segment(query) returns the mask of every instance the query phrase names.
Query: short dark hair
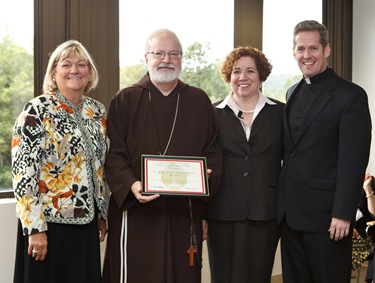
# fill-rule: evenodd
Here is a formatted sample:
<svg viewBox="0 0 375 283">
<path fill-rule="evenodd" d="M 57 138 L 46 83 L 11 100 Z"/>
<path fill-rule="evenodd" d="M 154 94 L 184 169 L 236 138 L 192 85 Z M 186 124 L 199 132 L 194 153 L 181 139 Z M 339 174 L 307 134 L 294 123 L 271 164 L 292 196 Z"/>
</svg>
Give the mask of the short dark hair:
<svg viewBox="0 0 375 283">
<path fill-rule="evenodd" d="M 294 29 L 293 36 L 293 48 L 295 48 L 296 44 L 295 38 L 298 33 L 306 31 L 316 31 L 319 33 L 320 37 L 320 42 L 322 45 L 324 49 L 328 43 L 328 31 L 325 25 L 322 24 L 314 20 L 306 20 L 297 24 Z"/>
</svg>

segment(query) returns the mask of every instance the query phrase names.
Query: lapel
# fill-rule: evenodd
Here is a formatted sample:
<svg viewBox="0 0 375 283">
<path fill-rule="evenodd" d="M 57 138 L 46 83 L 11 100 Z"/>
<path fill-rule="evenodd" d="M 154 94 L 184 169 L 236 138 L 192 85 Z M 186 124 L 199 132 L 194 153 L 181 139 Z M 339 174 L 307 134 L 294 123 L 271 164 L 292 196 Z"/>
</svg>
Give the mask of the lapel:
<svg viewBox="0 0 375 283">
<path fill-rule="evenodd" d="M 250 139 L 257 134 L 257 133 L 262 127 L 270 110 L 271 107 L 266 103 L 262 109 L 258 114 L 253 122 L 250 135 Z"/>
<path fill-rule="evenodd" d="M 246 140 L 246 136 L 243 128 L 241 123 L 230 108 L 231 107 L 226 106 L 223 110 L 224 116 L 228 121 L 229 123 L 234 129 L 239 134 Z"/>
<path fill-rule="evenodd" d="M 284 124 L 284 133 L 285 131 L 284 138 L 284 142 L 286 146 L 287 144 L 289 149 L 292 145 L 292 140 L 290 134 L 288 121 L 287 116 L 287 109 L 289 108 L 290 102 L 295 94 L 296 93 L 295 91 L 303 82 L 303 80 L 302 80 L 298 83 L 297 83 L 289 88 L 287 91 L 286 98 L 286 102 L 284 110 L 284 120 L 283 118 Z"/>
<path fill-rule="evenodd" d="M 288 134 L 286 135 L 287 137 L 286 141 L 290 145 L 294 147 L 299 141 L 303 136 L 311 124 L 325 106 L 330 100 L 333 96 L 332 90 L 335 88 L 337 80 L 337 75 L 332 71 L 327 77 L 321 86 L 316 97 L 311 104 L 306 110 L 294 145 L 291 144 L 291 140 L 286 112 L 290 100 L 289 98 L 285 108 L 284 117 L 284 128 Z M 295 85 L 291 91 L 290 98 L 292 98 L 295 93 L 297 88 L 302 82 L 302 80 L 300 83 Z"/>
<path fill-rule="evenodd" d="M 295 84 L 288 89 L 287 91 L 286 98 L 287 103 L 292 96 L 293 93 L 294 95 L 294 92 L 297 87 L 298 86 L 302 83 L 302 79 L 300 82 Z"/>
</svg>

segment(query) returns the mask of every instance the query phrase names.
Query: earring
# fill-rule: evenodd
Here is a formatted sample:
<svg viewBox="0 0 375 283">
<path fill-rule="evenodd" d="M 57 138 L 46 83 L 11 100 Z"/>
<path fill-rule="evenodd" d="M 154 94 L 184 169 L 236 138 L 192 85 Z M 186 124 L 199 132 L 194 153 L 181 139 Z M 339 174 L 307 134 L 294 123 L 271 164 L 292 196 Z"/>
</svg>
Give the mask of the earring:
<svg viewBox="0 0 375 283">
<path fill-rule="evenodd" d="M 51 80 L 55 83 L 56 83 L 56 79 L 54 78 Z"/>
</svg>

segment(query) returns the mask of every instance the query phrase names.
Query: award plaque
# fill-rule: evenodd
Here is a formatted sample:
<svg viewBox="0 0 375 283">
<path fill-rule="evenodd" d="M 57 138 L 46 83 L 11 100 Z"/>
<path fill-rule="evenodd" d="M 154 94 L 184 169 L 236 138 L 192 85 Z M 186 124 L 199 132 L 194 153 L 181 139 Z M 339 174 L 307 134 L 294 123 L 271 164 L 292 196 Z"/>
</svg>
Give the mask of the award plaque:
<svg viewBox="0 0 375 283">
<path fill-rule="evenodd" d="M 175 196 L 179 195 L 186 196 L 209 196 L 209 191 L 207 177 L 207 172 L 206 157 L 176 156 L 148 155 L 144 154 L 141 158 L 142 168 L 142 194 L 147 195 L 155 194 L 166 195 L 171 195 Z"/>
</svg>

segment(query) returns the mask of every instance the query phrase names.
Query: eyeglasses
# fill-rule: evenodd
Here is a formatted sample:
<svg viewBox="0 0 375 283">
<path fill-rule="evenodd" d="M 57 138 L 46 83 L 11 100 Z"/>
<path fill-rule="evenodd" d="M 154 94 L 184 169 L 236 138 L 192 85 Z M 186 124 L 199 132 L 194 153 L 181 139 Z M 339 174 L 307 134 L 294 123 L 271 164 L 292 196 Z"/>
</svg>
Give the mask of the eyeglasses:
<svg viewBox="0 0 375 283">
<path fill-rule="evenodd" d="M 146 52 L 146 54 L 152 54 L 155 59 L 161 59 L 165 57 L 167 55 L 169 55 L 170 59 L 177 59 L 181 58 L 182 54 L 181 52 L 175 51 L 174 51 L 167 53 L 163 51 L 156 51 L 152 52 Z"/>
</svg>

